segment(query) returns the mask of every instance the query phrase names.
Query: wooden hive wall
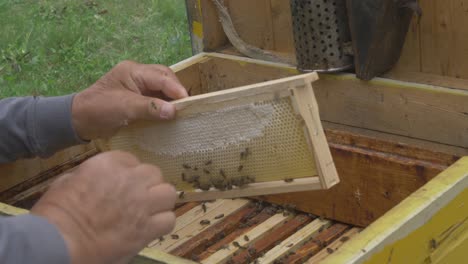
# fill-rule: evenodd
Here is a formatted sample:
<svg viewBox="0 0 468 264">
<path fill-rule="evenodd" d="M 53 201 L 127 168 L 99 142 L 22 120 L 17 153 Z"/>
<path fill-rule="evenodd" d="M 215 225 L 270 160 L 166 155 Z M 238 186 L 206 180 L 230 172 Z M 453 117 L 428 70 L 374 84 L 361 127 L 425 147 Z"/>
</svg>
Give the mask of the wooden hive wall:
<svg viewBox="0 0 468 264">
<path fill-rule="evenodd" d="M 429 75 L 417 80 L 430 82 L 434 75 L 455 78 L 468 79 L 468 49 L 466 45 L 468 41 L 468 28 L 463 23 L 467 22 L 468 0 L 453 0 L 449 1 L 431 0 L 419 1 L 423 11 L 423 15 L 420 19 L 414 17 L 409 30 L 401 58 L 395 69 L 398 74 L 394 77 L 412 80 L 414 76 L 409 77 L 401 73 L 421 73 Z M 225 1 L 230 11 L 234 24 L 240 35 L 247 43 L 263 48 L 289 54 L 291 58 L 295 56 L 289 1 L 273 0 L 258 0 L 252 5 L 252 1 L 244 0 Z M 202 48 L 194 42 L 194 50 L 199 51 L 219 51 L 226 48 L 229 44 L 216 15 L 216 11 L 210 0 L 187 0 L 187 2 L 193 35 L 204 38 Z M 223 52 L 233 52 L 229 48 Z"/>
</svg>

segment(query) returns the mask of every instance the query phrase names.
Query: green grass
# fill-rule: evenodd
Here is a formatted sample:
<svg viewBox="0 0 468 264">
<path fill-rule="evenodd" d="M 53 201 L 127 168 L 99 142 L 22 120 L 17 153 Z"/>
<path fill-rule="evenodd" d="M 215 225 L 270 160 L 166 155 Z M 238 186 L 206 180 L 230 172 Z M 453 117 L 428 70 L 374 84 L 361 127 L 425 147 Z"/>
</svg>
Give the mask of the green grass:
<svg viewBox="0 0 468 264">
<path fill-rule="evenodd" d="M 128 59 L 146 63 L 154 63 L 170 65 L 191 55 L 190 39 L 187 24 L 184 0 L 103 0 L 99 1 L 67 0 L 0 0 L 0 97 L 35 95 L 53 96 L 71 93 L 86 88 L 120 61 Z"/>
</svg>

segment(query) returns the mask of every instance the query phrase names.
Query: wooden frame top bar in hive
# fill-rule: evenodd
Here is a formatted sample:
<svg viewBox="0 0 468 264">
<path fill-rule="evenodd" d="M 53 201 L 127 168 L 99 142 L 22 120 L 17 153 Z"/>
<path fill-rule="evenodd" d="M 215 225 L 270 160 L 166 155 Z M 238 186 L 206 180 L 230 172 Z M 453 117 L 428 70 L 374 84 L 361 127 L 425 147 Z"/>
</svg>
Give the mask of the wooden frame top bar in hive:
<svg viewBox="0 0 468 264">
<path fill-rule="evenodd" d="M 252 85 L 193 96 L 172 102 L 178 110 L 176 120 L 165 122 L 142 122 L 131 125 L 123 129 L 111 139 L 100 142 L 103 149 L 119 149 L 133 153 L 144 162 L 155 164 L 161 168 L 167 181 L 175 185 L 180 194 L 179 201 L 209 200 L 220 198 L 231 198 L 322 189 L 327 189 L 339 182 L 338 176 L 328 146 L 320 120 L 318 108 L 311 83 L 318 79 L 316 72 Z"/>
</svg>

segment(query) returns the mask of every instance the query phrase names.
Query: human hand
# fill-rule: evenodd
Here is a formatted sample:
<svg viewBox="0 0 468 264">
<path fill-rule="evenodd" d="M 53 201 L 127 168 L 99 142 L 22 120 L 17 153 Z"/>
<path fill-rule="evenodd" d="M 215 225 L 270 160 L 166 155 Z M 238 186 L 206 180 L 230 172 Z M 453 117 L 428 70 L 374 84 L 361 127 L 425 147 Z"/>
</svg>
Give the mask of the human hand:
<svg viewBox="0 0 468 264">
<path fill-rule="evenodd" d="M 75 130 L 80 138 L 87 140 L 112 136 L 119 128 L 137 120 L 168 120 L 175 117 L 175 106 L 163 100 L 164 98 L 175 99 L 183 98 L 188 96 L 187 92 L 170 68 L 160 65 L 149 65 L 128 61 L 122 61 L 90 87 L 75 95 L 72 106 L 72 119 Z"/>
<path fill-rule="evenodd" d="M 172 211 L 176 200 L 176 192 L 173 186 L 164 182 L 160 170 L 156 167 L 140 163 L 133 155 L 118 151 L 100 154 L 86 161 L 75 170 L 58 179 L 35 205 L 30 212 L 47 219 L 58 228 L 65 240 L 73 263 L 117 263 L 127 262 L 151 241 L 171 231 L 175 223 L 175 215 Z"/>
</svg>

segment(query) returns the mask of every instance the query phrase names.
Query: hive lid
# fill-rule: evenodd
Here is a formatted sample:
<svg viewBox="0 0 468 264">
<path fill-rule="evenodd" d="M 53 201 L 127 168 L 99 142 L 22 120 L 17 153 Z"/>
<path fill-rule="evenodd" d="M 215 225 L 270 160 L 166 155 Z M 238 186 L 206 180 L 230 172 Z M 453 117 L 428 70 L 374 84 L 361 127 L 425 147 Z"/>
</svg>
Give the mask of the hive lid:
<svg viewBox="0 0 468 264">
<path fill-rule="evenodd" d="M 316 73 L 306 74 L 227 90 L 194 96 L 173 102 L 179 112 L 176 120 L 167 122 L 141 122 L 122 129 L 115 137 L 99 143 L 104 149 L 118 149 L 132 152 L 145 162 L 154 164 L 160 167 L 167 181 L 175 185 L 178 190 L 185 193 L 179 197 L 182 201 L 240 197 L 329 188 L 339 182 L 337 174 L 321 124 L 312 84 L 318 78 Z"/>
</svg>

